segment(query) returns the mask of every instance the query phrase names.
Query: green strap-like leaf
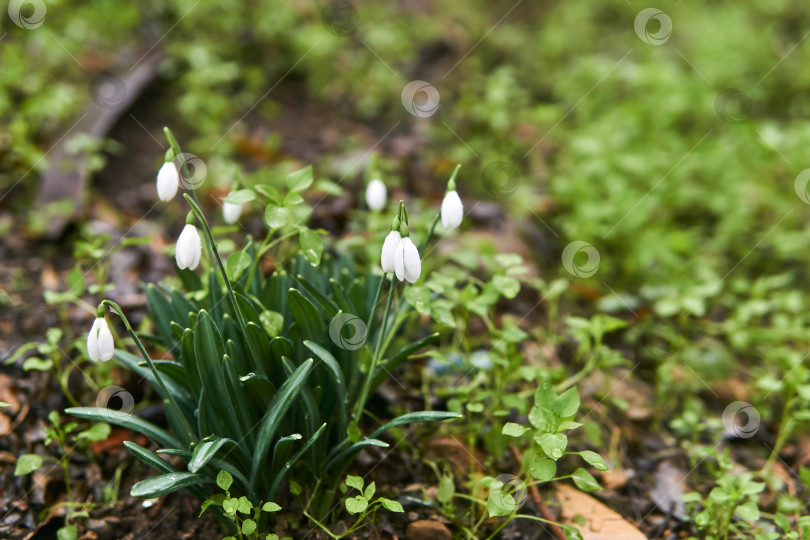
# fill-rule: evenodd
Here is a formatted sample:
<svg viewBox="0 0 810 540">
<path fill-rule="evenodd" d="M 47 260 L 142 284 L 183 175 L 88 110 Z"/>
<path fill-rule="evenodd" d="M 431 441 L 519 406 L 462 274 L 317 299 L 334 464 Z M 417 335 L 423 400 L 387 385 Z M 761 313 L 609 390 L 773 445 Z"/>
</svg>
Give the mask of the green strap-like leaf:
<svg viewBox="0 0 810 540">
<path fill-rule="evenodd" d="M 203 440 L 195 447 L 190 461 L 188 464 L 188 471 L 195 473 L 202 469 L 215 455 L 223 446 L 229 444 L 239 449 L 238 444 L 231 439 L 215 437 L 208 440 Z"/>
<path fill-rule="evenodd" d="M 305 383 L 314 363 L 313 359 L 308 359 L 300 365 L 290 378 L 285 381 L 274 396 L 263 418 L 257 439 L 255 452 L 252 458 L 252 465 L 249 479 L 251 484 L 255 482 L 259 469 L 264 463 L 278 427 L 285 414 Z"/>
<path fill-rule="evenodd" d="M 128 414 L 104 408 L 92 407 L 77 407 L 64 410 L 68 414 L 82 418 L 109 423 L 121 426 L 143 434 L 163 446 L 176 448 L 183 446 L 180 442 L 166 431 L 132 414 Z"/>
<path fill-rule="evenodd" d="M 387 377 L 412 354 L 422 348 L 438 340 L 440 333 L 435 333 L 412 343 L 408 344 L 391 357 L 385 364 L 377 368 L 372 386 L 372 391 L 378 387 L 383 381 Z"/>
<path fill-rule="evenodd" d="M 319 438 L 321 436 L 327 425 L 325 422 L 310 438 L 290 459 L 286 461 L 282 468 L 277 472 L 272 485 L 265 500 L 272 500 L 274 497 L 279 484 L 289 470 L 297 461 Z"/>
<path fill-rule="evenodd" d="M 331 353 L 316 343 L 309 341 L 304 341 L 304 345 L 318 357 L 322 361 L 324 366 L 327 368 L 332 380 L 329 382 L 333 383 L 337 392 L 336 398 L 340 423 L 340 433 L 345 433 L 347 419 L 346 406 L 346 386 L 343 377 L 343 372 L 335 359 Z"/>
<path fill-rule="evenodd" d="M 358 451 L 367 446 L 388 447 L 389 445 L 383 441 L 371 438 L 367 438 L 353 444 L 344 450 L 335 452 L 333 451 L 335 455 L 329 460 L 324 468 L 324 471 L 328 471 L 333 465 L 339 462 L 344 458 Z M 339 450 L 340 447 L 336 447 L 335 450 Z"/>
<path fill-rule="evenodd" d="M 133 486 L 130 493 L 133 497 L 148 498 L 155 498 L 185 488 L 196 486 L 199 484 L 214 484 L 216 480 L 209 475 L 186 472 L 171 472 L 144 480 L 137 483 Z"/>
<path fill-rule="evenodd" d="M 169 462 L 161 458 L 153 452 L 131 441 L 124 441 L 123 443 L 130 451 L 138 459 L 149 466 L 161 472 L 169 473 L 170 472 L 177 472 L 176 468 L 172 466 Z"/>
<path fill-rule="evenodd" d="M 371 439 L 379 436 L 391 428 L 402 425 L 421 422 L 438 421 L 462 417 L 462 415 L 457 413 L 438 411 L 423 411 L 407 413 L 388 422 L 373 432 L 370 436 Z"/>
</svg>

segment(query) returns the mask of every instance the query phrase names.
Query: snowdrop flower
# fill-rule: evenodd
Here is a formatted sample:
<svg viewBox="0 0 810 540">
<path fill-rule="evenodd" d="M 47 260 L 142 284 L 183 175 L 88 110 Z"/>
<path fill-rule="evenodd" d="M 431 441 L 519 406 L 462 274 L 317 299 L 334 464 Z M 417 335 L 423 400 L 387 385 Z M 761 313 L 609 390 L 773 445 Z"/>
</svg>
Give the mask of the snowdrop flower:
<svg viewBox="0 0 810 540">
<path fill-rule="evenodd" d="M 367 205 L 371 210 L 378 211 L 382 210 L 385 206 L 387 197 L 387 189 L 384 183 L 379 179 L 375 178 L 370 181 L 366 189 L 365 197 Z"/>
<path fill-rule="evenodd" d="M 394 267 L 397 278 L 401 281 L 406 280 L 411 283 L 415 283 L 419 279 L 421 272 L 421 262 L 418 250 L 408 235 L 407 226 L 403 224 L 404 235 L 397 246 L 394 253 Z"/>
<path fill-rule="evenodd" d="M 201 256 L 202 246 L 200 237 L 196 227 L 191 223 L 187 223 L 181 233 L 177 241 L 176 248 L 176 261 L 179 268 L 193 270 L 198 266 Z"/>
<path fill-rule="evenodd" d="M 222 210 L 224 219 L 226 223 L 231 224 L 236 223 L 239 219 L 242 213 L 243 209 L 243 205 L 239 204 L 234 204 L 226 202 L 223 202 Z"/>
<path fill-rule="evenodd" d="M 399 230 L 399 218 L 395 217 L 392 225 L 392 229 L 386 238 L 383 245 L 381 255 L 381 265 L 384 273 L 388 273 L 395 272 L 394 258 L 395 252 L 401 241 L 401 236 Z"/>
<path fill-rule="evenodd" d="M 442 224 L 447 231 L 451 230 L 457 227 L 461 224 L 463 216 L 463 204 L 457 192 L 455 189 L 446 193 L 441 206 L 441 218 Z"/>
<path fill-rule="evenodd" d="M 87 338 L 87 349 L 90 359 L 94 361 L 108 361 L 113 357 L 114 349 L 113 337 L 109 328 L 107 321 L 102 317 L 97 317 L 92 326 Z"/>
<path fill-rule="evenodd" d="M 167 160 L 160 169 L 157 176 L 157 193 L 160 200 L 166 202 L 170 201 L 177 193 L 179 185 L 179 174 L 176 166 L 172 160 Z"/>
</svg>

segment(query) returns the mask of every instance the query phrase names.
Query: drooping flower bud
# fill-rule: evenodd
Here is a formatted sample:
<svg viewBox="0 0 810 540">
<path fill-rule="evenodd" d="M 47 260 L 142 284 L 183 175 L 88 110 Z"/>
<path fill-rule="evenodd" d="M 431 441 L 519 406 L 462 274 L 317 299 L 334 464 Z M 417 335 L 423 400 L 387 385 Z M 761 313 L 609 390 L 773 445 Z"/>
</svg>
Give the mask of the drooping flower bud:
<svg viewBox="0 0 810 540">
<path fill-rule="evenodd" d="M 456 190 L 447 191 L 443 200 L 441 207 L 441 218 L 442 224 L 447 231 L 451 230 L 457 227 L 461 224 L 464 213 L 463 204 Z"/>
<path fill-rule="evenodd" d="M 365 196 L 367 205 L 371 210 L 378 211 L 382 210 L 385 206 L 387 198 L 387 189 L 384 183 L 379 178 L 374 178 L 369 183 L 366 189 Z"/>
<path fill-rule="evenodd" d="M 191 223 L 185 225 L 176 243 L 176 261 L 179 268 L 192 270 L 196 269 L 201 259 L 202 245 L 200 237 L 197 228 Z"/>
<path fill-rule="evenodd" d="M 417 247 L 409 237 L 406 237 L 401 239 L 395 251 L 394 260 L 394 265 L 397 278 L 401 281 L 406 280 L 411 283 L 415 283 L 419 278 L 421 274 L 421 261 Z"/>
<path fill-rule="evenodd" d="M 239 204 L 234 204 L 226 202 L 223 202 L 222 210 L 224 219 L 226 223 L 231 224 L 236 223 L 239 219 L 242 213 L 243 209 L 243 205 Z"/>
<path fill-rule="evenodd" d="M 113 357 L 114 351 L 114 343 L 112 335 L 107 322 L 103 317 L 96 317 L 87 338 L 87 349 L 90 359 L 94 361 L 108 361 Z"/>
<path fill-rule="evenodd" d="M 178 191 L 179 183 L 179 173 L 175 164 L 172 160 L 167 160 L 160 169 L 157 176 L 157 193 L 160 200 L 166 202 L 172 200 Z"/>
</svg>

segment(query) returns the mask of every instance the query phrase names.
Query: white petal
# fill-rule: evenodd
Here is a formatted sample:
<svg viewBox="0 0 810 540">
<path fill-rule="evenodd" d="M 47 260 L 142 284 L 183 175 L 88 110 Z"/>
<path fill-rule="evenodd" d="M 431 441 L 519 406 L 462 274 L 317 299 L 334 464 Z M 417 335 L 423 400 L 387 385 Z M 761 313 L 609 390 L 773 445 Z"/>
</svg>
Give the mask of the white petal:
<svg viewBox="0 0 810 540">
<path fill-rule="evenodd" d="M 224 219 L 226 223 L 231 224 L 236 223 L 239 219 L 242 213 L 243 206 L 238 204 L 232 204 L 227 202 L 223 202 L 222 210 Z"/>
<path fill-rule="evenodd" d="M 176 246 L 176 259 L 178 268 L 194 270 L 199 263 L 202 249 L 201 240 L 195 225 L 187 224 L 184 228 L 179 237 Z"/>
<path fill-rule="evenodd" d="M 418 250 L 410 238 L 404 238 L 401 243 L 403 246 L 403 262 L 405 279 L 411 283 L 415 283 L 419 279 L 421 272 L 421 261 L 419 255 Z"/>
<path fill-rule="evenodd" d="M 394 254 L 394 267 L 397 278 L 399 281 L 403 281 L 405 278 L 404 253 L 404 244 L 407 239 L 403 239 L 399 243 L 395 249 Z"/>
<path fill-rule="evenodd" d="M 448 230 L 454 229 L 460 225 L 463 217 L 463 204 L 456 190 L 453 190 L 446 193 L 441 206 L 441 217 L 442 223 L 445 229 Z"/>
<path fill-rule="evenodd" d="M 114 349 L 114 343 L 112 334 L 105 319 L 97 319 L 97 321 L 101 321 L 99 326 L 98 339 L 98 356 L 101 361 L 108 361 L 113 357 Z"/>
<path fill-rule="evenodd" d="M 383 271 L 387 273 L 395 271 L 394 264 L 394 255 L 396 248 L 399 245 L 401 238 L 399 231 L 390 231 L 385 240 L 382 248 L 381 257 L 381 264 Z"/>
<path fill-rule="evenodd" d="M 371 209 L 377 211 L 381 210 L 385 207 L 387 196 L 387 189 L 384 183 L 379 179 L 372 179 L 367 186 L 365 195 L 367 206 Z"/>
<path fill-rule="evenodd" d="M 92 361 L 99 361 L 100 357 L 99 356 L 98 337 L 99 323 L 102 319 L 96 318 L 92 326 L 87 338 L 87 347 L 88 355 Z"/>
<path fill-rule="evenodd" d="M 179 173 L 174 163 L 170 161 L 164 163 L 160 169 L 157 176 L 157 193 L 160 200 L 166 202 L 170 201 L 177 193 L 179 185 Z"/>
</svg>

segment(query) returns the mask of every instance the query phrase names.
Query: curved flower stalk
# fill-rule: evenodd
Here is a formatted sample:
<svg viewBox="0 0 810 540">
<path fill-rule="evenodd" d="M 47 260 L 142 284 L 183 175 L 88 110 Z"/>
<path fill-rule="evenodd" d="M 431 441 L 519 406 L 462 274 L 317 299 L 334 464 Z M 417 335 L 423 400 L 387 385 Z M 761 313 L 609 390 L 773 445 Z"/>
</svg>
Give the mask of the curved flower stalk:
<svg viewBox="0 0 810 540">
<path fill-rule="evenodd" d="M 378 178 L 374 178 L 368 183 L 365 194 L 365 197 L 367 205 L 371 210 L 380 211 L 384 208 L 387 200 L 387 189 L 384 183 Z"/>
<path fill-rule="evenodd" d="M 176 252 L 175 256 L 177 264 L 180 269 L 184 269 L 195 270 L 199 264 L 202 252 L 202 245 L 200 235 L 194 223 L 194 214 L 190 212 L 187 219 L 187 222 L 178 239 L 176 245 Z"/>
<path fill-rule="evenodd" d="M 95 319 L 87 338 L 87 349 L 90 359 L 95 362 L 102 361 L 106 362 L 112 358 L 114 354 L 114 342 L 113 337 L 106 320 L 104 317 L 104 311 L 103 306 L 99 306 L 97 313 L 97 318 Z"/>
<path fill-rule="evenodd" d="M 171 150 L 169 150 L 166 156 L 166 160 L 159 170 L 157 176 L 156 188 L 158 197 L 162 202 L 167 202 L 173 199 L 177 193 L 179 186 L 179 173 L 175 164 L 172 159 Z"/>
</svg>

